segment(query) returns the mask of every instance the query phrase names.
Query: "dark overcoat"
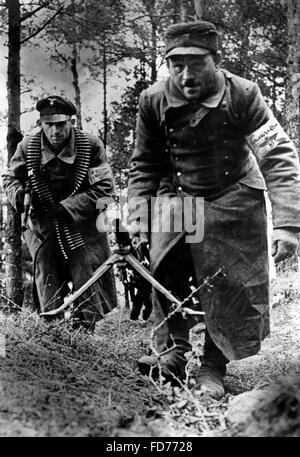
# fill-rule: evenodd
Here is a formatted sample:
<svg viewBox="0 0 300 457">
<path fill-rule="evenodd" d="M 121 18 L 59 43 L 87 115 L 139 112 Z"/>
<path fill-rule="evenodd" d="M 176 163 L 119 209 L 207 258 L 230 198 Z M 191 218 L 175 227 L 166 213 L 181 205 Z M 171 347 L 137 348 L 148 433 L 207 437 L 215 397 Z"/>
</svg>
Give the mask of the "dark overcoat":
<svg viewBox="0 0 300 457">
<path fill-rule="evenodd" d="M 49 184 L 55 203 L 61 203 L 68 215 L 68 226 L 77 230 L 81 235 L 83 242 L 77 249 L 68 251 L 68 260 L 64 259 L 59 247 L 53 224 L 43 209 L 37 194 L 33 190 L 30 220 L 24 235 L 27 244 L 34 263 L 34 280 L 38 301 L 39 308 L 43 311 L 58 308 L 62 303 L 67 278 L 73 281 L 75 291 L 88 280 L 94 272 L 110 255 L 110 247 L 106 233 L 100 233 L 96 227 L 96 220 L 100 210 L 105 207 L 105 200 L 111 198 L 114 189 L 112 172 L 108 163 L 103 145 L 98 138 L 88 134 L 84 134 L 89 144 L 90 156 L 86 170 L 78 170 L 78 163 L 76 159 L 78 152 L 78 146 L 75 140 L 75 130 L 72 129 L 70 141 L 64 150 L 64 154 L 55 158 L 46 146 L 45 138 L 40 134 L 40 146 L 42 158 L 39 165 L 39 172 Z M 18 145 L 16 151 L 9 164 L 8 170 L 3 176 L 3 182 L 9 201 L 17 209 L 17 193 L 20 188 L 25 186 L 28 179 L 28 165 L 27 156 L 28 146 L 35 137 L 31 135 L 26 137 Z M 89 302 L 92 308 L 99 318 L 111 310 L 117 305 L 116 291 L 113 272 L 109 271 L 83 295 L 83 301 Z M 80 176 L 80 188 L 73 193 L 76 177 Z M 64 273 L 68 269 L 68 276 Z"/>
<path fill-rule="evenodd" d="M 187 232 L 184 222 L 181 229 L 172 220 L 180 221 L 186 197 L 205 200 L 198 207 L 198 224 L 202 225 L 203 239 L 186 244 L 191 251 L 198 284 L 222 267 L 226 274 L 226 278 L 215 280 L 213 291 L 203 287 L 200 293 L 200 299 L 205 315 L 206 324 L 214 341 L 229 359 L 236 359 L 255 354 L 260 348 L 260 342 L 269 332 L 269 290 L 267 224 L 264 191 L 267 190 L 272 206 L 273 228 L 300 228 L 300 184 L 299 161 L 295 147 L 272 114 L 255 83 L 221 70 L 218 76 L 218 92 L 204 101 L 190 103 L 182 97 L 170 78 L 147 89 L 141 94 L 137 127 L 137 139 L 130 170 L 128 194 L 129 204 L 140 200 L 140 217 L 146 228 L 148 213 L 146 207 L 151 208 L 151 249 L 152 271 L 155 276 L 162 267 L 168 269 L 167 254 Z M 153 204 L 153 197 L 169 197 L 172 209 L 162 211 L 159 204 Z M 170 230 L 159 230 L 162 219 L 169 219 Z M 136 218 L 138 211 L 131 214 Z"/>
</svg>

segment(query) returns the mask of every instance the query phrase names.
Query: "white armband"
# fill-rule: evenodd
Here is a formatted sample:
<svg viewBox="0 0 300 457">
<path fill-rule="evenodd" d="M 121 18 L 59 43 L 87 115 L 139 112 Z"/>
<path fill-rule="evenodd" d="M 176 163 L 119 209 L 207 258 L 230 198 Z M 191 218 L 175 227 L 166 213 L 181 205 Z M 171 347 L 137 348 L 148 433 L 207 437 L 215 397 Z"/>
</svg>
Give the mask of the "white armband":
<svg viewBox="0 0 300 457">
<path fill-rule="evenodd" d="M 279 145 L 283 142 L 289 139 L 287 135 L 281 126 L 276 119 L 272 113 L 272 117 L 262 126 L 257 130 L 252 133 L 246 137 L 246 141 L 255 154 L 259 160 L 263 159 L 266 154 L 273 149 Z"/>
<path fill-rule="evenodd" d="M 108 163 L 106 162 L 97 167 L 89 168 L 88 173 L 89 179 L 89 183 L 92 185 L 108 177 L 111 177 L 111 169 Z"/>
</svg>

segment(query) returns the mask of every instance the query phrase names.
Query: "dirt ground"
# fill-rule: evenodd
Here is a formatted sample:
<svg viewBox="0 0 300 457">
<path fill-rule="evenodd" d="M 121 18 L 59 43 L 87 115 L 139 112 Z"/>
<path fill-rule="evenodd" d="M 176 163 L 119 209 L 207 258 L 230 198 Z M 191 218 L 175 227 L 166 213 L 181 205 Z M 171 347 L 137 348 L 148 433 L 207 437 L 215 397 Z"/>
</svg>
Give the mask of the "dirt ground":
<svg viewBox="0 0 300 457">
<path fill-rule="evenodd" d="M 68 323 L 48 325 L 42 322 L 37 315 L 28 310 L 12 315 L 0 314 L 0 437 L 126 437 L 139 436 L 143 437 L 236 436 L 255 436 L 255 430 L 247 432 L 254 420 L 251 412 L 259 392 L 265 398 L 269 387 L 278 382 L 287 383 L 300 375 L 300 315 L 299 311 L 300 283 L 299 272 L 280 273 L 272 283 L 272 334 L 264 341 L 262 349 L 258 355 L 236 362 L 230 362 L 226 382 L 227 396 L 221 401 L 211 400 L 201 393 L 194 397 L 192 391 L 192 379 L 187 386 L 173 388 L 152 383 L 149 379 L 141 375 L 136 368 L 136 361 L 148 347 L 153 317 L 146 322 L 129 320 L 128 310 L 121 306 L 97 325 L 95 334 L 91 336 L 82 331 L 72 331 Z M 293 433 L 299 433 L 300 408 L 294 399 L 293 406 Z M 196 345 L 191 358 L 191 367 L 197 365 L 202 346 Z M 196 328 L 192 335 L 194 341 L 202 336 Z M 265 432 L 265 437 L 274 434 L 274 427 L 272 432 Z M 300 386 L 296 387 L 296 397 L 300 391 Z M 277 436 L 288 432 L 278 431 Z"/>
</svg>

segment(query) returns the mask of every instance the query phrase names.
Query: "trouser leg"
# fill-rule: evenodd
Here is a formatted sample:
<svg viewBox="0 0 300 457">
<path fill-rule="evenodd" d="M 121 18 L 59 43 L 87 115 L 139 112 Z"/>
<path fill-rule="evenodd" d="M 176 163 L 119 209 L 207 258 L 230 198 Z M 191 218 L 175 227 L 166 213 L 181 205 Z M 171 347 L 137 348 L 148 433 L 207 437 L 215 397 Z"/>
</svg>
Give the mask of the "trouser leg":
<svg viewBox="0 0 300 457">
<path fill-rule="evenodd" d="M 166 297 L 155 289 L 153 295 L 153 300 L 156 322 L 156 328 L 155 332 L 157 347 L 157 351 L 160 355 L 159 362 L 165 378 L 172 380 L 172 375 L 182 379 L 185 374 L 186 359 L 185 353 L 191 350 L 191 345 L 189 341 L 189 330 L 195 323 L 191 317 L 184 318 L 180 311 L 169 317 L 172 310 L 172 304 Z M 191 292 L 189 285 L 189 280 L 193 273 L 193 265 L 191 259 L 190 253 L 187 246 L 180 242 L 172 250 L 165 258 L 161 264 L 156 274 L 156 278 L 166 289 L 171 291 L 178 299 L 182 300 L 188 296 Z M 144 374 L 149 374 L 152 367 L 158 364 L 157 356 L 145 356 L 140 359 L 138 364 L 141 372 Z"/>
<path fill-rule="evenodd" d="M 188 245 L 181 240 L 168 254 L 161 264 L 156 276 L 159 282 L 168 290 L 180 300 L 185 299 L 191 293 L 190 284 L 190 279 L 194 276 L 194 272 L 192 260 Z M 172 310 L 172 303 L 163 295 L 155 289 L 154 294 L 154 306 L 157 324 L 160 326 L 156 332 L 157 344 L 159 350 L 172 346 L 174 341 L 187 350 L 192 349 L 189 340 L 189 330 L 195 323 L 194 319 L 190 316 L 184 317 L 180 311 L 171 317 L 168 316 Z"/>
<path fill-rule="evenodd" d="M 212 339 L 209 334 L 208 330 L 206 328 L 205 333 L 204 351 L 203 357 L 202 366 L 206 366 L 219 371 L 220 375 L 225 377 L 226 371 L 226 366 L 229 361 L 224 355 L 222 351 L 217 347 Z"/>
<path fill-rule="evenodd" d="M 38 299 L 40 311 L 45 312 L 55 309 L 62 305 L 64 297 L 68 289 L 67 280 L 65 273 L 65 265 L 59 254 L 59 249 L 55 239 L 53 237 L 49 237 L 40 248 L 36 256 L 35 261 L 34 273 L 35 289 L 36 295 Z M 55 317 L 61 317 L 60 315 Z"/>
<path fill-rule="evenodd" d="M 81 325 L 92 331 L 94 330 L 96 322 L 103 317 L 103 300 L 101 296 L 101 292 L 97 286 L 97 284 L 94 284 L 77 299 L 74 304 L 74 318 L 78 321 L 78 326 Z M 70 275 L 74 285 L 74 289 L 78 290 L 81 286 L 85 284 L 87 280 L 91 278 L 94 272 L 86 252 L 85 247 L 74 250 L 70 255 L 69 263 Z M 76 320 L 73 326 L 76 327 Z"/>
</svg>

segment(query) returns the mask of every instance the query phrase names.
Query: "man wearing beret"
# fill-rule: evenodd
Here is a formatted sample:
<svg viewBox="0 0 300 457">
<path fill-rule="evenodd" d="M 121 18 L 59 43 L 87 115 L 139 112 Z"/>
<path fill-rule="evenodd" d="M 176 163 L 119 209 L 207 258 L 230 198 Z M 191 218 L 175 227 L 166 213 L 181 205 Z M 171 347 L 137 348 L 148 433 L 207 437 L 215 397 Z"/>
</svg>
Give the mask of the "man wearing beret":
<svg viewBox="0 0 300 457">
<path fill-rule="evenodd" d="M 132 211 L 131 222 L 142 243 L 150 240 L 151 271 L 159 281 L 182 300 L 190 293 L 191 277 L 195 287 L 201 285 L 206 278 L 211 278 L 209 286 L 202 286 L 198 291 L 199 309 L 205 312 L 205 337 L 202 362 L 196 377 L 195 391 L 206 392 L 213 397 L 220 398 L 225 394 L 224 378 L 229 360 L 237 360 L 254 355 L 261 349 L 261 342 L 269 333 L 269 285 L 266 207 L 264 191 L 267 190 L 272 206 L 273 232 L 271 251 L 276 264 L 296 253 L 300 223 L 300 185 L 299 160 L 294 146 L 269 109 L 256 83 L 237 76 L 222 69 L 218 34 L 214 25 L 205 21 L 170 25 L 166 33 L 166 60 L 170 77 L 141 92 L 140 98 L 136 145 L 131 164 L 128 194 L 129 204 L 133 201 L 148 202 L 155 197 L 169 197 L 173 207 L 173 218 L 185 210 L 187 201 L 202 201 L 196 216 L 199 224 L 203 224 L 203 237 L 193 243 L 188 229 L 164 231 L 153 229 L 158 206 L 152 205 L 151 228 L 148 223 L 143 212 Z M 186 353 L 191 350 L 189 331 L 197 321 L 196 317 L 178 312 L 168 316 L 173 309 L 172 304 L 155 290 L 153 297 L 157 320 L 157 348 L 159 355 L 143 356 L 138 363 L 141 372 L 156 377 L 160 371 L 167 380 L 185 379 Z"/>
<path fill-rule="evenodd" d="M 99 213 L 96 207 L 105 211 L 105 201 L 111 198 L 113 191 L 113 176 L 106 158 L 104 146 L 98 138 L 74 128 L 71 118 L 77 112 L 73 103 L 61 97 L 54 95 L 39 101 L 36 107 L 40 114 L 41 131 L 34 135 L 26 136 L 18 145 L 15 153 L 10 161 L 8 171 L 3 177 L 4 187 L 10 202 L 20 213 L 24 212 L 24 194 L 27 186 L 31 187 L 32 199 L 30 211 L 24 236 L 34 263 L 34 299 L 40 311 L 45 312 L 58 308 L 69 291 L 68 284 L 72 283 L 75 290 L 79 289 L 111 253 L 106 233 L 99 233 L 96 227 L 96 219 Z M 97 321 L 117 304 L 113 272 L 108 272 L 75 302 L 74 328 L 81 326 L 93 332 Z"/>
</svg>

